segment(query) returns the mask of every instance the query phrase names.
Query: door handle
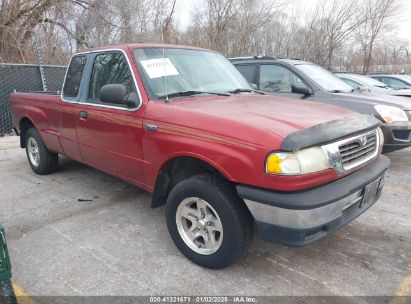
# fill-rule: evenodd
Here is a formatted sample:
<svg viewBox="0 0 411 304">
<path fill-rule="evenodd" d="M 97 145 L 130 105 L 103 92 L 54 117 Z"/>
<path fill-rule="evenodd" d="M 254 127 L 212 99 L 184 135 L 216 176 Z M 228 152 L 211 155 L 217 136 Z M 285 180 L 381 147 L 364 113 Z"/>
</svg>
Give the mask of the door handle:
<svg viewBox="0 0 411 304">
<path fill-rule="evenodd" d="M 153 132 L 157 131 L 157 125 L 149 124 L 145 124 L 144 127 L 145 130 Z"/>
<path fill-rule="evenodd" d="M 79 114 L 80 118 L 83 119 L 87 119 L 88 115 L 89 114 L 85 111 L 80 111 Z"/>
</svg>

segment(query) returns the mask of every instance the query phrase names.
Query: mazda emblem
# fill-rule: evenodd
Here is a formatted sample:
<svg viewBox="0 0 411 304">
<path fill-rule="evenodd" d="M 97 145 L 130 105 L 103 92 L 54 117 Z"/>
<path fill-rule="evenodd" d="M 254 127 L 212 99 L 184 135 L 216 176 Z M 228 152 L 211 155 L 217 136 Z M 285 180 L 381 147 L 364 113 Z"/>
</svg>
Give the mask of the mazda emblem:
<svg viewBox="0 0 411 304">
<path fill-rule="evenodd" d="M 365 146 L 367 144 L 368 140 L 367 139 L 367 135 L 366 137 L 365 135 L 361 137 L 360 140 L 360 144 L 361 146 Z"/>
</svg>

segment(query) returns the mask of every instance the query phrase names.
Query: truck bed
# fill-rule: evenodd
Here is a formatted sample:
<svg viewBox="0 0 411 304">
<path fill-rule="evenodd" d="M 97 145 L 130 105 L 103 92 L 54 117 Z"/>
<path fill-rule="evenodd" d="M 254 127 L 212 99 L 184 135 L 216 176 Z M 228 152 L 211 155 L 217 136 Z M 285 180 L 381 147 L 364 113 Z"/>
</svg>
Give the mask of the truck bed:
<svg viewBox="0 0 411 304">
<path fill-rule="evenodd" d="M 45 142 L 52 151 L 59 153 L 63 152 L 59 143 L 58 136 L 61 125 L 61 114 L 64 110 L 66 106 L 57 92 L 39 92 L 21 93 L 17 92 L 11 94 L 9 98 L 10 108 L 14 110 L 11 111 L 12 117 L 13 125 L 21 129 L 21 118 L 25 117 L 31 121 L 35 121 L 39 132 Z"/>
</svg>

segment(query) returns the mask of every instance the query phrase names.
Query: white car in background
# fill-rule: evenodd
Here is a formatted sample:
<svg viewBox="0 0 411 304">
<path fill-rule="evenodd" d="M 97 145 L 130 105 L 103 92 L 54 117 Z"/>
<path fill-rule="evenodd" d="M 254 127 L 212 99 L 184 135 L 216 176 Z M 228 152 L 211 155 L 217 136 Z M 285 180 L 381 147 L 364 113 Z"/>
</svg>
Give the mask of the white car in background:
<svg viewBox="0 0 411 304">
<path fill-rule="evenodd" d="M 391 95 L 403 97 L 411 97 L 411 89 L 396 90 L 390 87 L 386 84 L 375 79 L 370 77 L 358 74 L 344 73 L 336 73 L 336 75 L 344 81 L 355 89 L 364 92 L 368 91 L 373 93 Z"/>
<path fill-rule="evenodd" d="M 405 89 L 411 89 L 411 78 L 409 75 L 397 74 L 371 74 L 370 77 L 386 84 L 392 88 L 396 90 Z"/>
</svg>

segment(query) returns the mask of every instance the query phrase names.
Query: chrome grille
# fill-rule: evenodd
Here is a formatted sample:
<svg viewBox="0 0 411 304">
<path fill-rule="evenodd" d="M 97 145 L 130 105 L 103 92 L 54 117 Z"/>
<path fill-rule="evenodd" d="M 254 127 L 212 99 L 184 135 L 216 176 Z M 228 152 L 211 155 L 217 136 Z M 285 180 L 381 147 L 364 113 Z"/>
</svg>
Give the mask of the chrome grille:
<svg viewBox="0 0 411 304">
<path fill-rule="evenodd" d="M 349 170 L 358 163 L 363 163 L 364 160 L 368 160 L 369 158 L 374 156 L 378 148 L 377 141 L 377 135 L 375 131 L 364 135 L 360 137 L 356 141 L 339 146 L 340 155 L 341 157 L 341 161 L 345 170 Z"/>
<path fill-rule="evenodd" d="M 368 132 L 348 138 L 329 144 L 322 146 L 322 148 L 325 152 L 330 162 L 337 172 L 342 174 L 366 163 L 377 156 L 379 152 L 380 138 L 378 130 L 374 130 L 369 132 Z"/>
</svg>

